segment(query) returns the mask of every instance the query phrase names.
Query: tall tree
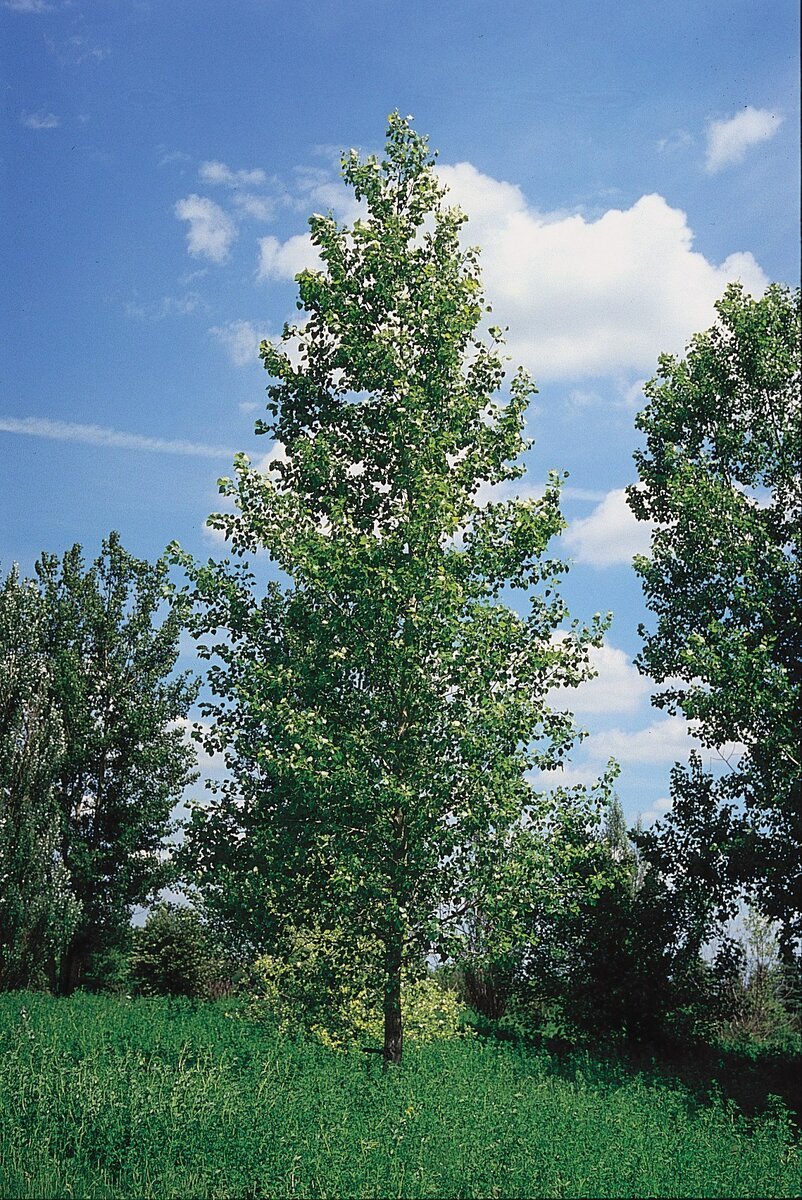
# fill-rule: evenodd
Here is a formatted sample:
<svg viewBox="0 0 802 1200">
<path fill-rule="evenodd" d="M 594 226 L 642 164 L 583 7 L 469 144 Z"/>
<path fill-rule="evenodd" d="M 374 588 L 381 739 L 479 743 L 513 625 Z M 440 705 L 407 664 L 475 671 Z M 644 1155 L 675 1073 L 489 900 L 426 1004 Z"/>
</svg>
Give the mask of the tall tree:
<svg viewBox="0 0 802 1200">
<path fill-rule="evenodd" d="M 575 737 L 570 715 L 546 707 L 547 689 L 588 675 L 586 645 L 601 638 L 603 623 L 597 616 L 590 630 L 573 623 L 563 641 L 550 636 L 568 615 L 556 589 L 563 565 L 542 556 L 549 540 L 563 528 L 556 474 L 539 500 L 477 502 L 480 485 L 502 485 L 521 476 L 522 422 L 533 384 L 519 371 L 502 400 L 501 331 L 491 327 L 487 344 L 475 333 L 484 312 L 476 250 L 459 246 L 464 214 L 447 206 L 423 138 L 395 113 L 389 119 L 384 160 L 345 155 L 342 174 L 365 211 L 349 230 L 327 215 L 310 218 L 311 234 L 323 267 L 297 276 L 305 325 L 285 329 L 282 344 L 262 343 L 261 358 L 271 376 L 268 431 L 285 452 L 266 475 L 238 456 L 236 481 L 221 483 L 240 511 L 212 519 L 241 555 L 265 548 L 289 585 L 272 582 L 259 600 L 248 569 L 184 559 L 192 582 L 197 635 L 225 633 L 207 652 L 214 655 L 211 748 L 226 748 L 232 775 L 209 811 L 198 810 L 187 840 L 208 899 L 257 936 L 273 937 L 287 912 L 300 927 L 343 927 L 379 946 L 376 970 L 384 1011 L 384 1062 L 397 1062 L 402 1052 L 401 976 L 403 965 L 459 933 L 459 917 L 511 884 L 506 875 L 533 793 L 526 771 L 559 763 Z M 516 592 L 530 600 L 525 615 L 511 604 Z"/>
<path fill-rule="evenodd" d="M 60 963 L 58 986 L 67 993 L 97 972 L 102 957 L 127 943 L 132 907 L 151 898 L 166 882 L 171 868 L 166 853 L 171 811 L 185 785 L 193 779 L 194 750 L 187 744 L 181 724 L 197 691 L 186 675 L 173 676 L 182 617 L 177 607 L 166 602 L 167 566 L 161 559 L 154 566 L 125 552 L 116 533 L 110 534 L 93 566 L 85 568 L 80 545 L 76 545 L 60 559 L 46 553 L 35 566 L 44 608 L 43 644 L 51 662 L 53 699 L 63 726 L 64 749 L 57 773 L 55 796 L 60 815 L 61 859 L 69 874 L 71 890 L 81 907 L 80 920 Z M 160 624 L 159 609 L 168 606 Z"/>
<path fill-rule="evenodd" d="M 69 876 L 59 856 L 60 822 L 55 796 L 55 782 L 65 746 L 61 719 L 53 700 L 51 663 L 43 647 L 44 616 L 41 595 L 30 580 L 21 580 L 15 567 L 0 586 L 0 989 L 40 986 L 45 982 L 55 960 L 69 942 L 77 921 L 79 908 L 69 889 Z"/>
<path fill-rule="evenodd" d="M 745 888 L 767 915 L 783 922 L 787 940 L 802 935 L 802 803 L 799 738 L 802 673 L 802 610 L 800 592 L 802 489 L 800 482 L 800 293 L 773 284 L 760 301 L 748 297 L 738 285 L 731 285 L 717 306 L 718 323 L 692 340 L 684 360 L 662 355 L 657 376 L 643 389 L 649 403 L 636 420 L 647 446 L 635 456 L 641 483 L 629 490 L 629 503 L 637 518 L 655 521 L 650 557 L 636 560 L 648 605 L 657 617 L 655 630 L 646 632 L 638 666 L 666 688 L 654 697 L 655 704 L 699 722 L 700 737 L 708 747 L 741 742 L 744 751 L 721 781 L 701 783 L 699 762 L 675 784 L 680 798 L 696 780 L 706 795 L 703 807 L 710 815 L 707 862 L 699 866 L 730 888 Z"/>
</svg>

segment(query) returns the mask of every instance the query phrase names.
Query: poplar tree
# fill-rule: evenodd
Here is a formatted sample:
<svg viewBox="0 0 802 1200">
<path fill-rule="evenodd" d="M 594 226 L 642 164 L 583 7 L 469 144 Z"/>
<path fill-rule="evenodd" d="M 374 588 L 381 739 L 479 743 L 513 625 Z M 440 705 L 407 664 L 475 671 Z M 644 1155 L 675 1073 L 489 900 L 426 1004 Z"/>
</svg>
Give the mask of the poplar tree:
<svg viewBox="0 0 802 1200">
<path fill-rule="evenodd" d="M 230 773 L 210 807 L 196 809 L 186 845 L 208 905 L 254 942 L 270 945 L 286 926 L 342 929 L 375 947 L 376 984 L 384 1015 L 384 1063 L 400 1061 L 403 1041 L 401 982 L 405 964 L 420 963 L 426 951 L 454 949 L 470 912 L 486 912 L 526 891 L 528 821 L 543 820 L 546 801 L 533 790 L 528 772 L 561 763 L 575 736 L 571 715 L 549 709 L 548 689 L 577 683 L 587 675 L 587 645 L 600 640 L 604 623 L 570 624 L 557 588 L 564 566 L 543 553 L 564 525 L 559 509 L 560 476 L 553 473 L 540 499 L 505 499 L 522 473 L 524 415 L 535 386 L 522 370 L 506 384 L 501 329 L 478 332 L 485 313 L 476 249 L 460 245 L 464 214 L 446 204 L 425 139 L 397 114 L 390 116 L 384 159 L 345 154 L 342 173 L 364 212 L 349 229 L 327 214 L 309 219 L 321 266 L 297 276 L 303 324 L 285 328 L 282 342 L 261 344 L 261 358 L 270 376 L 268 418 L 256 426 L 282 449 L 266 473 L 238 455 L 235 479 L 220 482 L 237 511 L 209 519 L 229 538 L 236 557 L 266 550 L 278 572 L 260 596 L 247 563 L 195 563 L 184 554 L 196 632 L 211 659 L 208 749 L 226 752 Z"/>
<path fill-rule="evenodd" d="M 80 909 L 71 893 L 69 875 L 60 858 L 60 817 L 55 794 L 55 783 L 64 753 L 63 725 L 52 695 L 52 665 L 44 647 L 44 613 L 40 592 L 30 580 L 22 580 L 14 567 L 0 587 L 0 989 L 43 986 L 74 932 Z"/>
<path fill-rule="evenodd" d="M 705 776 L 697 757 L 687 771 L 674 774 L 675 811 L 662 825 L 674 853 L 695 840 L 700 853 L 692 855 L 702 888 L 719 894 L 723 912 L 743 890 L 768 916 L 781 922 L 788 947 L 802 936 L 802 778 L 799 732 L 802 718 L 802 620 L 800 616 L 800 554 L 802 547 L 800 292 L 773 283 L 757 301 L 733 283 L 718 304 L 716 325 L 692 339 L 684 358 L 662 355 L 657 375 L 643 387 L 648 403 L 635 422 L 645 436 L 645 447 L 635 454 L 640 483 L 629 491 L 629 504 L 637 517 L 654 521 L 651 554 L 635 562 L 654 621 L 651 629 L 641 626 L 644 643 L 637 665 L 663 687 L 652 703 L 697 722 L 703 745 L 741 744 L 717 781 Z"/>
<path fill-rule="evenodd" d="M 35 568 L 42 602 L 42 646 L 50 664 L 52 702 L 63 730 L 63 749 L 55 774 L 54 795 L 59 814 L 59 857 L 69 875 L 71 892 L 80 905 L 80 918 L 60 958 L 55 984 L 65 993 L 84 983 L 102 983 L 110 960 L 128 948 L 132 908 L 151 899 L 171 878 L 170 846 L 171 813 L 185 786 L 194 779 L 195 754 L 181 725 L 198 690 L 187 675 L 174 675 L 182 624 L 179 608 L 167 602 L 167 565 L 162 559 L 153 564 L 129 554 L 114 531 L 105 541 L 97 559 L 87 567 L 79 544 L 60 557 L 43 553 Z"/>
</svg>

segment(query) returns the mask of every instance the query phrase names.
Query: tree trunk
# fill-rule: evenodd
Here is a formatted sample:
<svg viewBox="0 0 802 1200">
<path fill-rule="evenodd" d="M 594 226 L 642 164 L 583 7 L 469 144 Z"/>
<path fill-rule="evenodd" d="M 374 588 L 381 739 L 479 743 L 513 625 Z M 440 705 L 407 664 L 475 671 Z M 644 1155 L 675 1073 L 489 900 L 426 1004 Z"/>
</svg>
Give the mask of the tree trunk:
<svg viewBox="0 0 802 1200">
<path fill-rule="evenodd" d="M 70 996 L 81 983 L 88 963 L 88 955 L 83 945 L 73 942 L 62 956 L 59 967 L 58 991 L 61 996 Z"/>
<path fill-rule="evenodd" d="M 384 1013 L 384 1031 L 383 1064 L 385 1069 L 390 1065 L 398 1065 L 402 1059 L 403 1041 L 403 1031 L 401 997 L 401 974 L 402 952 L 400 936 L 396 935 L 386 946 L 385 957 Z"/>
</svg>

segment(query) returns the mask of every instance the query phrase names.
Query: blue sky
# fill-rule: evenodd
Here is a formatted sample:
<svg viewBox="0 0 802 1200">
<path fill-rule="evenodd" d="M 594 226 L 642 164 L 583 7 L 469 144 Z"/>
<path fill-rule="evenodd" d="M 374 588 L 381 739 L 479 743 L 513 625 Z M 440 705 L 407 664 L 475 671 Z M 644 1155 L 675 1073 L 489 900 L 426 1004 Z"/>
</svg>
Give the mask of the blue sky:
<svg viewBox="0 0 802 1200">
<path fill-rule="evenodd" d="M 251 432 L 267 384 L 255 348 L 294 314 L 294 273 L 309 260 L 304 226 L 309 212 L 328 207 L 347 218 L 350 204 L 336 176 L 340 149 L 380 150 L 388 111 L 409 112 L 439 151 L 443 178 L 471 218 L 469 239 L 483 246 L 486 289 L 515 358 L 531 369 L 541 389 L 528 418 L 535 441 L 523 486 L 536 489 L 549 468 L 570 471 L 563 551 L 575 560 L 564 589 L 575 616 L 613 609 L 615 620 L 597 660 L 600 676 L 572 701 L 590 736 L 577 751 L 570 779 L 590 779 L 611 753 L 621 761 L 620 793 L 628 815 L 652 818 L 666 803 L 670 765 L 692 745 L 682 722 L 650 708 L 650 687 L 631 667 L 644 610 L 630 556 L 648 544 L 623 505 L 622 489 L 633 480 L 634 416 L 660 350 L 681 351 L 690 335 L 712 323 L 714 302 L 732 278 L 758 294 L 770 279 L 798 284 L 798 16 L 795 2 L 740 0 L 671 3 L 517 0 L 490 5 L 469 0 L 217 0 L 0 0 L 3 243 L 0 569 L 16 561 L 28 572 L 42 549 L 60 552 L 78 540 L 92 557 L 112 527 L 131 551 L 154 559 L 173 537 L 199 556 L 221 551 L 202 526 L 235 449 L 260 457 L 267 449 Z"/>
</svg>

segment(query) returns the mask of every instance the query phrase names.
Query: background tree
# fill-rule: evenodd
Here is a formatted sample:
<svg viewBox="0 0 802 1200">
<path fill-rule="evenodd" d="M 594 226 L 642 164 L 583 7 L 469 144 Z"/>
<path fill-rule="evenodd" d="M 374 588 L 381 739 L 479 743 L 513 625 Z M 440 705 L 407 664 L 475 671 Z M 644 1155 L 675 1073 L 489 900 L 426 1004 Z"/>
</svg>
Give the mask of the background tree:
<svg viewBox="0 0 802 1200">
<path fill-rule="evenodd" d="M 476 251 L 459 246 L 464 214 L 447 207 L 424 142 L 397 113 L 390 118 L 384 161 L 346 155 L 342 172 L 365 211 L 350 230 L 318 214 L 309 223 L 323 268 L 297 277 L 306 324 L 285 330 L 283 344 L 262 343 L 272 421 L 256 428 L 272 434 L 286 454 L 266 476 L 238 457 L 236 482 L 221 482 L 240 512 L 213 518 L 240 555 L 265 548 L 290 584 L 270 583 L 261 600 L 245 567 L 185 561 L 192 583 L 197 635 L 224 634 L 205 646 L 217 659 L 209 678 L 218 700 L 206 708 L 216 722 L 207 746 L 226 750 L 232 776 L 209 811 L 196 810 L 187 845 L 209 904 L 271 950 L 289 913 L 295 928 L 344 928 L 377 944 L 376 980 L 384 1011 L 384 1061 L 398 1061 L 402 1051 L 401 975 L 404 963 L 419 964 L 433 945 L 445 950 L 459 938 L 461 917 L 510 887 L 509 867 L 533 793 L 526 771 L 560 762 L 574 739 L 571 715 L 550 711 L 544 700 L 550 686 L 575 683 L 587 675 L 586 645 L 601 638 L 603 623 L 596 617 L 591 631 L 573 625 L 564 641 L 550 637 L 568 614 L 555 589 L 563 564 L 542 557 L 550 538 L 563 528 L 556 474 L 541 499 L 477 504 L 477 489 L 519 478 L 523 415 L 534 386 L 520 371 L 503 401 L 499 329 L 491 329 L 489 345 L 475 334 L 484 310 Z M 516 592 L 530 601 L 525 615 L 510 603 Z"/>
<path fill-rule="evenodd" d="M 60 816 L 60 857 L 69 875 L 71 891 L 82 908 L 79 922 L 59 965 L 58 986 L 67 993 L 83 982 L 92 983 L 103 961 L 128 946 L 132 906 L 146 902 L 169 880 L 171 867 L 166 851 L 170 813 L 184 786 L 193 779 L 194 754 L 177 722 L 185 717 L 197 691 L 186 675 L 171 677 L 177 659 L 181 617 L 178 608 L 165 602 L 167 566 L 162 560 L 153 565 L 129 555 L 112 532 L 93 565 L 86 570 L 78 544 L 61 558 L 45 554 L 35 566 L 43 605 L 43 647 L 51 665 L 53 702 L 63 726 L 63 747 L 54 793 Z M 160 625 L 157 614 L 164 604 L 168 608 Z"/>
<path fill-rule="evenodd" d="M 220 963 L 211 934 L 197 910 L 161 901 L 150 910 L 144 926 L 134 931 L 133 945 L 130 957 L 130 981 L 143 995 L 179 995 L 198 998 L 208 996 L 210 986 L 220 971 Z"/>
<path fill-rule="evenodd" d="M 51 663 L 43 647 L 44 617 L 41 595 L 32 581 L 21 580 L 14 567 L 0 588 L 0 989 L 43 986 L 55 960 L 69 942 L 79 916 L 79 906 L 71 894 L 69 876 L 60 858 L 60 818 L 55 799 L 55 782 L 64 751 L 63 726 L 53 699 Z"/>
<path fill-rule="evenodd" d="M 731 285 L 717 306 L 718 323 L 692 339 L 684 360 L 662 355 L 657 376 L 643 388 L 649 402 L 635 423 L 646 436 L 646 448 L 635 455 L 641 483 L 629 490 L 629 503 L 637 518 L 655 522 L 650 558 L 636 559 L 647 602 L 658 620 L 652 633 L 641 630 L 645 640 L 638 666 L 668 688 L 654 696 L 654 703 L 699 722 L 700 738 L 708 747 L 741 742 L 745 752 L 714 787 L 708 846 L 730 891 L 743 887 L 769 917 L 782 921 L 786 943 L 802 934 L 802 804 L 799 751 L 801 663 L 800 555 L 802 504 L 800 477 L 800 293 L 773 284 L 759 301 L 746 296 L 739 285 Z"/>
</svg>

